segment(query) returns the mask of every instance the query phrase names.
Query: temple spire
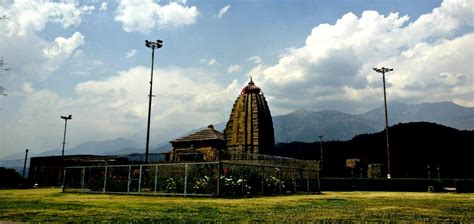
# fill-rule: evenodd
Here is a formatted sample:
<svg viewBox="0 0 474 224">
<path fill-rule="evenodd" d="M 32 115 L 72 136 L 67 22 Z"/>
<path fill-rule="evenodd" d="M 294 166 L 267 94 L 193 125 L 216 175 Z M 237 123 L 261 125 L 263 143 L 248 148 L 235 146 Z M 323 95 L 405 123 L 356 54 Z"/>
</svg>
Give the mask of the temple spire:
<svg viewBox="0 0 474 224">
<path fill-rule="evenodd" d="M 237 98 L 234 104 L 228 121 L 224 133 L 226 140 L 227 149 L 232 152 L 237 153 L 264 154 L 271 155 L 275 154 L 274 147 L 274 132 L 271 114 L 264 96 L 261 94 L 261 90 L 258 86 L 254 84 L 252 76 L 249 76 L 250 80 L 248 84 L 242 89 L 241 93 Z"/>
</svg>

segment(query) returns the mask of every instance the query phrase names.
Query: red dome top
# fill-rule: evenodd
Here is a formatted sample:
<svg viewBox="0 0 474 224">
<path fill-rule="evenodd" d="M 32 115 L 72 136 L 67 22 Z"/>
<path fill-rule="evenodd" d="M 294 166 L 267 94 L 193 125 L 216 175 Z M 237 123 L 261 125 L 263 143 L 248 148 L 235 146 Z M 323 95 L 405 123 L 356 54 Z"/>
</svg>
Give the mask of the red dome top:
<svg viewBox="0 0 474 224">
<path fill-rule="evenodd" d="M 251 77 L 250 76 L 250 81 L 247 86 L 246 86 L 242 89 L 241 94 L 247 94 L 254 93 L 258 94 L 262 91 L 261 90 L 258 86 L 257 87 L 254 83 Z"/>
</svg>

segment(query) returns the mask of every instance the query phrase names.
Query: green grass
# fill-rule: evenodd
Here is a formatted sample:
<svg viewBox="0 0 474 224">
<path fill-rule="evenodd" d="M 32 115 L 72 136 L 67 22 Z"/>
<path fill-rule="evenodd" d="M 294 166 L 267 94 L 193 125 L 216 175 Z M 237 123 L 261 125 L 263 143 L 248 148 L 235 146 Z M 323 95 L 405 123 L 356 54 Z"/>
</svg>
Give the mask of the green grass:
<svg viewBox="0 0 474 224">
<path fill-rule="evenodd" d="M 321 195 L 301 195 L 264 197 L 240 199 L 165 197 L 116 195 L 104 195 L 60 193 L 60 189 L 32 189 L 30 190 L 0 190 L 0 221 L 38 221 L 71 222 L 94 221 L 123 222 L 154 222 L 158 221 L 169 222 L 226 222 L 230 221 L 271 222 L 308 222 L 321 220 L 338 221 L 366 221 L 370 222 L 389 221 L 430 222 L 474 222 L 474 194 L 417 193 L 401 192 L 325 192 Z"/>
</svg>

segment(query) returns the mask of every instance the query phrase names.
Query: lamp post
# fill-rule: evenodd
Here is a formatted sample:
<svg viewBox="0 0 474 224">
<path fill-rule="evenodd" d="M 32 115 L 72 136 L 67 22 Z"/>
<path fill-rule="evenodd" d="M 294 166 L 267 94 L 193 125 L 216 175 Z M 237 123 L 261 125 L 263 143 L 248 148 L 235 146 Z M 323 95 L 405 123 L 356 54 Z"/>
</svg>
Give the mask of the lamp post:
<svg viewBox="0 0 474 224">
<path fill-rule="evenodd" d="M 154 54 L 155 48 L 161 48 L 163 44 L 163 40 L 156 40 L 156 42 L 145 40 L 145 46 L 152 49 L 152 54 L 151 73 L 150 83 L 149 98 L 148 118 L 147 125 L 147 131 L 145 155 L 145 163 L 148 163 L 149 145 L 150 126 L 151 110 L 151 104 L 153 95 L 152 94 L 153 75 L 154 61 Z"/>
<path fill-rule="evenodd" d="M 64 152 L 66 139 L 67 121 L 71 119 L 72 119 L 72 115 L 67 115 L 69 116 L 60 116 L 60 118 L 65 120 L 64 132 L 62 146 L 61 162 L 60 179 L 61 187 L 64 193 L 65 170 L 64 169 L 65 164 L 64 163 Z"/>
<path fill-rule="evenodd" d="M 25 178 L 25 174 L 27 159 L 29 149 L 26 149 L 25 152 L 25 157 L 23 171 L 22 176 L 23 180 Z"/>
<path fill-rule="evenodd" d="M 388 72 L 393 71 L 393 69 L 391 68 L 387 68 L 383 67 L 381 68 L 373 68 L 373 70 L 379 73 L 382 73 L 383 81 L 384 102 L 385 116 L 385 130 L 386 138 L 387 158 L 387 178 L 391 179 L 391 170 L 390 151 L 389 143 L 388 124 L 388 118 L 387 105 L 386 96 L 385 77 L 385 73 Z"/>
<path fill-rule="evenodd" d="M 66 136 L 67 122 L 68 120 L 72 119 L 72 115 L 67 115 L 69 116 L 59 116 L 66 121 L 65 122 L 64 132 L 62 146 L 62 152 L 61 156 L 64 157 L 64 153 Z"/>
</svg>

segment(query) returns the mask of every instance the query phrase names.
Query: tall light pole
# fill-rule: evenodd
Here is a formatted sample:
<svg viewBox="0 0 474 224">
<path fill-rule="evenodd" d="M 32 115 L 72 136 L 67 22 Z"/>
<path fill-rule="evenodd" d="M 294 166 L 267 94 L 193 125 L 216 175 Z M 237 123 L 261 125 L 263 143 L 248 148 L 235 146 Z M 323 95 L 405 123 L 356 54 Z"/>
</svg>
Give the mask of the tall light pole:
<svg viewBox="0 0 474 224">
<path fill-rule="evenodd" d="M 60 172 L 60 177 L 61 187 L 64 193 L 64 187 L 65 177 L 64 179 L 65 174 L 64 165 L 65 167 L 64 160 L 64 152 L 66 140 L 66 139 L 67 121 L 71 119 L 72 119 L 72 115 L 67 115 L 69 116 L 59 116 L 62 117 L 60 118 L 65 120 L 64 132 L 62 146 L 61 163 L 62 161 Z"/>
<path fill-rule="evenodd" d="M 25 157 L 23 171 L 22 176 L 23 180 L 25 178 L 25 174 L 27 159 L 29 149 L 26 149 L 25 152 Z"/>
<path fill-rule="evenodd" d="M 154 54 L 155 48 L 161 48 L 163 44 L 163 40 L 156 40 L 156 42 L 145 40 L 145 46 L 152 49 L 152 54 L 151 73 L 150 83 L 149 98 L 148 118 L 147 127 L 147 131 L 145 157 L 145 163 L 148 163 L 149 145 L 150 126 L 151 110 L 152 96 L 153 98 L 152 91 L 153 78 L 154 58 Z"/>
<path fill-rule="evenodd" d="M 65 122 L 64 132 L 62 146 L 62 152 L 61 156 L 64 157 L 64 152 L 66 140 L 66 135 L 67 125 L 67 121 L 71 119 L 72 119 L 72 115 L 67 115 L 69 116 L 59 116 L 66 121 Z"/>
<path fill-rule="evenodd" d="M 380 68 L 373 68 L 373 70 L 379 73 L 382 73 L 383 79 L 383 87 L 384 99 L 385 119 L 385 130 L 386 138 L 387 158 L 387 178 L 391 179 L 391 169 L 390 150 L 389 143 L 388 124 L 388 118 L 387 105 L 386 94 L 385 77 L 385 73 L 388 72 L 393 71 L 393 69 L 391 68 L 387 68 L 384 67 Z"/>
</svg>

